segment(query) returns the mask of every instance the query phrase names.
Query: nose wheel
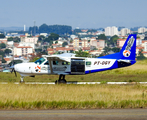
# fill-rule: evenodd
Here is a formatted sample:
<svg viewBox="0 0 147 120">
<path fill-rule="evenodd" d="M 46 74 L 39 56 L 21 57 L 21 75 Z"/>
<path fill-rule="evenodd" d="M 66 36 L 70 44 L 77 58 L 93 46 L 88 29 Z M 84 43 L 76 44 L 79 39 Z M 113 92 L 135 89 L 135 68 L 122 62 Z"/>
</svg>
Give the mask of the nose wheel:
<svg viewBox="0 0 147 120">
<path fill-rule="evenodd" d="M 24 79 L 23 81 L 24 77 L 25 76 L 21 76 L 20 78 L 20 80 L 21 78 L 20 83 L 24 83 Z"/>
<path fill-rule="evenodd" d="M 55 84 L 66 84 L 67 82 L 65 79 L 65 75 L 59 75 L 59 80 L 57 80 L 56 79 Z"/>
</svg>

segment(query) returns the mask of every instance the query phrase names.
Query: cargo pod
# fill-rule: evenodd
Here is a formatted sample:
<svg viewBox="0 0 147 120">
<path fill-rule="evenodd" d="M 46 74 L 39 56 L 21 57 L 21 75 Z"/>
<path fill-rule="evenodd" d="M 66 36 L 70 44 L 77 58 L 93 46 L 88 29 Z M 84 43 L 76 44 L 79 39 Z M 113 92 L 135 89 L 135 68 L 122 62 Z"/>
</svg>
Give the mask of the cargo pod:
<svg viewBox="0 0 147 120">
<path fill-rule="evenodd" d="M 71 61 L 71 74 L 76 74 L 74 75 L 79 74 L 85 74 L 85 59 L 76 59 L 72 58 Z"/>
</svg>

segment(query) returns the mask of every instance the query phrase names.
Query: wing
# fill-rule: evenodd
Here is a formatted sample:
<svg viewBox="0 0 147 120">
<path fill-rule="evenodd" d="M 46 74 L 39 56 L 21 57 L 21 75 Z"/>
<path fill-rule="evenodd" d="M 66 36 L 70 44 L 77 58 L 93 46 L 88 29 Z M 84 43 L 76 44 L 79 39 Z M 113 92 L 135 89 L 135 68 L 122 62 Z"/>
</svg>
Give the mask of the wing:
<svg viewBox="0 0 147 120">
<path fill-rule="evenodd" d="M 46 57 L 49 62 L 51 73 L 52 74 L 53 74 L 53 70 L 51 61 L 60 61 L 67 62 L 71 62 L 71 55 L 70 57 L 59 55 L 54 55 L 48 56 L 50 55 L 44 55 L 44 57 Z"/>
</svg>

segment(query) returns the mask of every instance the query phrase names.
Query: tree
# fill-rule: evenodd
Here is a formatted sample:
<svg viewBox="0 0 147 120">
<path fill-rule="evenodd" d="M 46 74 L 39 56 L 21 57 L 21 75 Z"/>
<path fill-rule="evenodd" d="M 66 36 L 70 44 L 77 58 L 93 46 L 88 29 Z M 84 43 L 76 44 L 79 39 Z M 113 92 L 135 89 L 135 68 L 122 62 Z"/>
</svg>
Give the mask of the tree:
<svg viewBox="0 0 147 120">
<path fill-rule="evenodd" d="M 58 40 L 59 36 L 59 35 L 55 33 L 51 33 L 48 38 L 51 40 Z"/>
<path fill-rule="evenodd" d="M 88 52 L 84 52 L 81 50 L 77 51 L 75 51 L 76 55 L 76 57 L 89 57 L 90 55 Z"/>
<path fill-rule="evenodd" d="M 34 52 L 38 53 L 42 51 L 42 50 L 43 49 L 39 48 L 34 50 L 36 51 Z"/>
<path fill-rule="evenodd" d="M 113 36 L 109 39 L 111 40 L 106 40 L 107 45 L 110 46 L 111 45 L 112 46 L 116 46 L 117 44 L 117 40 L 120 38 L 116 35 Z"/>
<path fill-rule="evenodd" d="M 11 37 L 6 40 L 11 41 L 13 41 L 18 43 L 19 41 L 20 43 L 20 38 L 18 37 L 13 37 L 15 38 Z"/>
<path fill-rule="evenodd" d="M 68 34 L 72 34 L 72 27 L 71 26 L 63 25 L 49 25 L 49 26 L 45 24 L 44 24 L 40 26 L 39 29 L 39 33 L 54 33 L 62 35 Z"/>
<path fill-rule="evenodd" d="M 115 47 L 111 49 L 114 53 L 120 52 L 120 48 Z"/>
<path fill-rule="evenodd" d="M 3 58 L 4 57 L 4 53 L 1 49 L 0 52 L 0 56 L 1 54 Z"/>
<path fill-rule="evenodd" d="M 111 44 L 111 45 L 116 46 L 117 44 L 117 40 L 120 38 L 116 35 L 115 35 L 110 38 Z"/>
<path fill-rule="evenodd" d="M 45 36 L 41 35 L 38 37 L 38 42 L 43 42 L 43 41 L 45 38 Z"/>
<path fill-rule="evenodd" d="M 39 30 L 37 26 L 32 26 L 34 27 L 29 27 L 29 33 L 35 36 L 36 33 L 39 33 Z"/>
<path fill-rule="evenodd" d="M 13 40 L 15 43 L 18 42 L 16 43 L 20 42 L 20 38 L 19 37 L 15 37 L 14 39 L 13 37 Z"/>
<path fill-rule="evenodd" d="M 4 34 L 0 34 L 0 38 L 5 38 L 5 35 Z"/>
<path fill-rule="evenodd" d="M 6 45 L 3 43 L 0 44 L 0 49 L 5 48 L 6 48 Z"/>
<path fill-rule="evenodd" d="M 80 30 L 82 29 L 74 29 L 73 32 L 73 34 L 77 34 L 83 31 Z"/>
<path fill-rule="evenodd" d="M 136 57 L 137 59 L 138 60 L 142 60 L 146 58 L 143 54 L 142 51 L 144 50 L 140 50 L 139 53 L 140 54 Z"/>
<path fill-rule="evenodd" d="M 100 34 L 98 37 L 98 39 L 107 40 L 107 36 L 106 38 L 105 34 Z"/>
<path fill-rule="evenodd" d="M 52 33 L 47 37 L 49 38 L 44 39 L 44 43 L 45 42 L 51 43 L 49 44 L 52 45 L 54 40 L 58 40 L 59 36 L 58 34 Z"/>
<path fill-rule="evenodd" d="M 5 59 L 2 59 L 2 63 L 6 63 Z"/>
<path fill-rule="evenodd" d="M 39 28 L 39 32 L 42 33 L 49 33 L 49 26 L 45 24 L 42 24 Z"/>
<path fill-rule="evenodd" d="M 21 60 L 13 60 L 7 65 L 12 66 L 16 64 L 24 62 Z"/>
<path fill-rule="evenodd" d="M 109 51 L 111 51 L 111 48 L 107 47 L 106 46 L 103 50 L 105 51 L 102 53 L 107 54 L 108 54 Z"/>
<path fill-rule="evenodd" d="M 13 41 L 13 37 L 10 37 L 6 40 L 9 41 Z"/>
<path fill-rule="evenodd" d="M 8 54 L 12 52 L 10 49 L 5 49 L 4 52 L 6 54 Z"/>
<path fill-rule="evenodd" d="M 67 42 L 63 42 L 62 47 L 64 47 L 69 44 Z"/>
</svg>

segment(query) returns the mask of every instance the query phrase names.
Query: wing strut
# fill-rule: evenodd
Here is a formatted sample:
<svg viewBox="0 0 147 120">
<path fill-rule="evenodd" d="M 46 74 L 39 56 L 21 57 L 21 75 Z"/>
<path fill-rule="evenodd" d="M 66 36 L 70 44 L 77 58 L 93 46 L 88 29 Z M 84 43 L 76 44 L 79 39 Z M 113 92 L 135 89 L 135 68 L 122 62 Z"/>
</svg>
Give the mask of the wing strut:
<svg viewBox="0 0 147 120">
<path fill-rule="evenodd" d="M 52 64 L 51 63 L 51 59 L 48 58 L 49 63 L 50 67 L 50 73 L 53 74 Z"/>
</svg>

